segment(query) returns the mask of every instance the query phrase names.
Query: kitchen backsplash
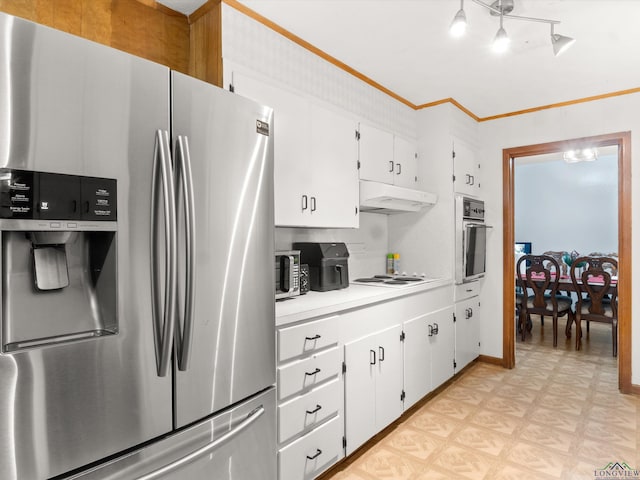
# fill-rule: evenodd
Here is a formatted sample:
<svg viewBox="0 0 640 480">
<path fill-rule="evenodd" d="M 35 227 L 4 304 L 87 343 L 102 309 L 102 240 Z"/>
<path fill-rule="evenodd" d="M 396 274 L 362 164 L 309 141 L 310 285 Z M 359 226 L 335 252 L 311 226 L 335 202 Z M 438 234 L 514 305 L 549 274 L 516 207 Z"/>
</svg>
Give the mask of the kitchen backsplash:
<svg viewBox="0 0 640 480">
<path fill-rule="evenodd" d="M 275 238 L 276 250 L 289 250 L 294 242 L 345 242 L 350 254 L 349 261 L 349 278 L 353 279 L 380 273 L 384 273 L 385 269 L 386 256 L 388 252 L 388 217 L 384 215 L 371 213 L 360 213 L 360 227 L 356 229 L 323 229 L 289 228 L 280 227 L 276 228 Z"/>
</svg>

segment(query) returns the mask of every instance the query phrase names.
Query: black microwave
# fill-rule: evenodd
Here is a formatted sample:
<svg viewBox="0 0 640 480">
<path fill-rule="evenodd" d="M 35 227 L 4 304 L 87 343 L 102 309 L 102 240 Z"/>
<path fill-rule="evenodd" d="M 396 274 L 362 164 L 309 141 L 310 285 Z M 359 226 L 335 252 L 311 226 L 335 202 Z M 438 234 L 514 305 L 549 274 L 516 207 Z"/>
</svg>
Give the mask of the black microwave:
<svg viewBox="0 0 640 480">
<path fill-rule="evenodd" d="M 300 295 L 300 250 L 291 250 L 289 251 L 281 251 L 275 252 L 275 299 L 281 299 Z"/>
</svg>

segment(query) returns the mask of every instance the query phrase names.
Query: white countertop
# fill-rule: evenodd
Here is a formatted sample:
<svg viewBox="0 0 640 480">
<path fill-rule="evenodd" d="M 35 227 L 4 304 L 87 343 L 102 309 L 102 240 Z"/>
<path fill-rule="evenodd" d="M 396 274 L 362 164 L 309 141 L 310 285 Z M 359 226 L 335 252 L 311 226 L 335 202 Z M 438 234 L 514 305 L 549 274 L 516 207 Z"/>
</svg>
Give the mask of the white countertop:
<svg viewBox="0 0 640 480">
<path fill-rule="evenodd" d="M 281 326 L 319 316 L 327 315 L 349 309 L 361 307 L 378 302 L 385 301 L 430 290 L 444 286 L 453 284 L 453 279 L 439 279 L 417 285 L 406 286 L 401 288 L 386 288 L 378 286 L 373 286 L 352 284 L 345 289 L 322 292 L 311 291 L 304 295 L 290 298 L 276 302 L 275 310 L 276 314 L 276 326 Z"/>
</svg>

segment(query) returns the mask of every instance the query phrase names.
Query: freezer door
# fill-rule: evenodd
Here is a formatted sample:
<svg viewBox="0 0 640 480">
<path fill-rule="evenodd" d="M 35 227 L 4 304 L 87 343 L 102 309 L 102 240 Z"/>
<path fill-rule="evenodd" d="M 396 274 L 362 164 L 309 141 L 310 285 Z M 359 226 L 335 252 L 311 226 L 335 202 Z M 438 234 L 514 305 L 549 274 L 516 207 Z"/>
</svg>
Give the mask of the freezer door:
<svg viewBox="0 0 640 480">
<path fill-rule="evenodd" d="M 186 235 L 178 240 L 178 250 L 183 257 L 177 265 L 188 265 L 187 244 L 195 248 L 195 266 L 192 341 L 188 334 L 179 335 L 186 345 L 176 347 L 181 360 L 176 375 L 175 411 L 177 427 L 186 425 L 264 389 L 275 382 L 275 322 L 273 257 L 274 252 L 273 187 L 273 131 L 272 110 L 214 86 L 172 71 L 172 117 L 174 158 L 179 169 L 183 158 L 189 159 L 194 196 L 195 222 L 195 246 Z M 179 273 L 179 331 L 189 330 L 189 295 L 185 295 L 188 271 Z M 178 232 L 187 230 L 184 203 L 187 188 L 179 188 Z"/>
<path fill-rule="evenodd" d="M 47 344 L 0 353 L 0 479 L 43 479 L 66 472 L 169 432 L 172 426 L 171 375 L 157 377 L 151 312 L 149 247 L 150 243 L 151 177 L 156 130 L 169 128 L 169 69 L 69 35 L 0 13 L 0 100 L 0 166 L 11 168 L 117 179 L 118 225 L 115 234 L 116 271 L 117 291 L 106 292 L 116 305 L 108 313 L 117 322 L 110 335 Z M 21 249 L 25 240 L 2 232 L 2 298 L 1 335 L 5 338 L 15 315 L 24 315 L 14 307 L 42 305 L 30 323 L 51 326 L 60 319 L 78 321 L 76 304 L 60 300 L 67 290 L 84 288 L 73 279 L 108 274 L 69 267 L 69 286 L 61 290 L 34 292 L 29 269 L 29 248 Z M 25 265 L 26 271 L 10 274 L 8 255 L 12 266 Z M 84 300 L 90 312 L 98 308 L 90 296 Z M 60 229 L 75 228 L 64 223 Z"/>
<path fill-rule="evenodd" d="M 234 407 L 171 436 L 95 469 L 72 477 L 67 480 L 188 480 L 276 480 L 275 407 L 275 389 L 272 388 Z"/>
</svg>

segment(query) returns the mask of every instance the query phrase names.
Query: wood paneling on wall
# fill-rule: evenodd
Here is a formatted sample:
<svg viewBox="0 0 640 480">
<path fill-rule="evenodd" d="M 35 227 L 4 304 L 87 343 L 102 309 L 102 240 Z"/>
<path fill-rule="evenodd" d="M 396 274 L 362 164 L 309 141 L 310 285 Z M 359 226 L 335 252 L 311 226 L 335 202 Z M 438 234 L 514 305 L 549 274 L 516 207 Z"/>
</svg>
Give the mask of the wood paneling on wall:
<svg viewBox="0 0 640 480">
<path fill-rule="evenodd" d="M 98 42 L 165 65 L 180 72 L 189 73 L 190 37 L 190 26 L 186 16 L 158 4 L 153 0 L 0 0 L 0 11 L 4 12 Z"/>
<path fill-rule="evenodd" d="M 222 57 L 222 8 L 220 0 L 210 0 L 190 15 L 189 20 L 191 25 L 190 38 L 190 55 L 189 70 L 191 75 L 195 77 L 221 87 L 223 82 Z"/>
</svg>

